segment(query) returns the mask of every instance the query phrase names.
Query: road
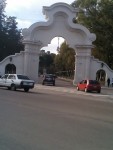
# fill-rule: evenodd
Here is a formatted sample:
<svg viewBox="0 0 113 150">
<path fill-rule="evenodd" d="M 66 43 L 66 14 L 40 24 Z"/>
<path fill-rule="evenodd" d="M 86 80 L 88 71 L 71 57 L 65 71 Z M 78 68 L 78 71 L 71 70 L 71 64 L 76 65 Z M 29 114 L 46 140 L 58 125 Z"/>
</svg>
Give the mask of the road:
<svg viewBox="0 0 113 150">
<path fill-rule="evenodd" d="M 0 88 L 0 150 L 76 150 L 113 150 L 113 99 L 105 95 L 101 95 L 93 93 L 89 95 L 87 93 L 81 92 L 79 94 L 75 93 L 71 93 L 68 91 L 63 91 L 64 87 L 61 88 L 60 91 L 56 90 L 58 87 L 55 88 L 51 86 L 44 86 L 38 85 L 32 90 L 28 93 L 23 92 L 23 90 L 14 91 L 10 91 L 4 88 Z"/>
<path fill-rule="evenodd" d="M 67 82 L 67 81 L 62 79 L 56 78 L 55 82 L 56 80 L 56 85 L 54 86 L 59 87 L 73 87 L 73 83 L 71 82 Z M 39 77 L 38 78 L 38 84 L 42 84 L 43 77 L 41 76 Z"/>
</svg>

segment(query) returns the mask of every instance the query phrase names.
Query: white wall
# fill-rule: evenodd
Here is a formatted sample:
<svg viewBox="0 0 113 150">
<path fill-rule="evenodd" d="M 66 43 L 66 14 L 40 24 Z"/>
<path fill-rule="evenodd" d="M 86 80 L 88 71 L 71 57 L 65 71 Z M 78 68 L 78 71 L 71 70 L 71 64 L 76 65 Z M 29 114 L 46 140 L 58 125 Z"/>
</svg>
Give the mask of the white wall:
<svg viewBox="0 0 113 150">
<path fill-rule="evenodd" d="M 105 71 L 106 75 L 106 80 L 105 78 L 106 82 L 105 80 L 105 85 L 107 85 L 107 82 L 108 76 L 112 82 L 113 74 L 113 70 L 111 70 L 107 64 L 102 61 L 98 61 L 100 60 L 93 58 L 95 57 L 91 57 L 90 68 L 90 76 L 92 79 L 96 79 L 96 75 L 97 71 L 101 69 Z M 103 62 L 103 66 L 102 68 L 102 64 Z"/>
<path fill-rule="evenodd" d="M 24 65 L 24 52 L 21 52 L 14 55 L 11 55 L 7 57 L 3 60 L 0 62 L 0 75 L 4 75 L 5 73 L 5 68 L 7 65 L 8 64 L 14 64 L 16 67 L 16 73 L 23 74 L 24 67 L 23 63 Z M 12 60 L 9 59 L 12 58 Z"/>
</svg>

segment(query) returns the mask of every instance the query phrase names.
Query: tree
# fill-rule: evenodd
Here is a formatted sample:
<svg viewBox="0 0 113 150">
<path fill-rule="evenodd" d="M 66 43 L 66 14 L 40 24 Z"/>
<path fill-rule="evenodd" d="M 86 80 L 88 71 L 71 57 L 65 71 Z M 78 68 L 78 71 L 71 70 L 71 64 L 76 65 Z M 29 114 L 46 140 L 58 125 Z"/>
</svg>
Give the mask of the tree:
<svg viewBox="0 0 113 150">
<path fill-rule="evenodd" d="M 7 49 L 6 47 L 7 55 L 15 54 L 13 53 L 19 53 L 22 49 L 23 51 L 24 46 L 23 48 L 22 40 L 21 29 L 19 30 L 17 27 L 16 17 L 9 17 L 7 18 L 5 24 L 6 22 L 5 26 L 7 30 L 6 29 L 7 33 L 7 38 L 6 45 Z"/>
<path fill-rule="evenodd" d="M 68 71 L 73 71 L 74 70 L 75 62 L 75 51 L 66 44 L 66 40 L 65 42 L 61 44 L 60 48 L 57 55 L 56 54 L 55 61 L 56 71 L 58 72 L 61 71 L 59 72 L 65 71 L 63 72 L 67 71 L 70 72 Z"/>
<path fill-rule="evenodd" d="M 4 49 L 3 51 L 1 50 L 5 48 L 5 40 L 4 40 L 6 37 L 4 25 L 5 23 L 5 18 L 4 11 L 6 3 L 4 2 L 7 0 L 4 0 L 0 1 L 0 59 L 3 55 L 3 53 Z"/>
<path fill-rule="evenodd" d="M 19 52 L 24 49 L 24 47 L 22 43 L 22 39 L 21 30 L 18 29 L 17 26 L 16 18 L 14 17 L 8 17 L 4 15 L 4 10 L 6 5 L 5 1 L 7 0 L 2 0 L 0 3 L 0 61 L 9 55 L 11 55 Z"/>
<path fill-rule="evenodd" d="M 6 0 L 2 0 L 1 2 L 0 0 L 0 32 L 2 32 L 4 28 L 3 25 L 5 21 L 4 8 L 5 10 L 6 2 L 5 4 Z"/>
<path fill-rule="evenodd" d="M 55 66 L 54 61 L 56 54 L 52 53 L 48 54 L 49 53 L 45 53 L 41 55 L 40 54 L 39 61 L 39 71 L 42 75 L 43 74 L 43 70 L 46 69 L 46 72 L 49 73 L 55 73 Z"/>
<path fill-rule="evenodd" d="M 76 19 L 78 23 L 82 24 L 87 27 L 90 31 L 95 33 L 97 37 L 96 41 L 94 43 L 96 47 L 95 48 L 92 52 L 92 56 L 93 55 L 101 60 L 106 62 L 109 66 L 110 67 L 113 69 L 113 35 L 112 37 L 113 29 L 113 1 L 111 0 L 77 0 L 72 3 L 73 8 L 78 7 L 80 8 L 80 11 Z"/>
</svg>

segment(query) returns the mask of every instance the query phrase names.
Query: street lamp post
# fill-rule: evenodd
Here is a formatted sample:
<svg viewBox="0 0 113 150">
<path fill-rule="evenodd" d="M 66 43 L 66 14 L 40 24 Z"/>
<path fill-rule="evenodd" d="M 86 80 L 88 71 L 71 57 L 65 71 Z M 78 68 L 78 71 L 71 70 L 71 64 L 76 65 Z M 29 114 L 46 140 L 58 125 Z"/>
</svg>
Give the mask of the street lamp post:
<svg viewBox="0 0 113 150">
<path fill-rule="evenodd" d="M 57 51 L 58 53 L 60 49 L 59 44 L 59 36 L 58 39 L 58 44 Z"/>
</svg>

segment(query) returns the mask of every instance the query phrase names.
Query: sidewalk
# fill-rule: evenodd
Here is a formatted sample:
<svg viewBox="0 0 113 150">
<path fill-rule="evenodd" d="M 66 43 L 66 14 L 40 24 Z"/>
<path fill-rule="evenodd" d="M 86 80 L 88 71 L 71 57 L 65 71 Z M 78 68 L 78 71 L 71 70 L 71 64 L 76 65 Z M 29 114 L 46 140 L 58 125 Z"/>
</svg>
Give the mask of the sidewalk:
<svg viewBox="0 0 113 150">
<path fill-rule="evenodd" d="M 113 95 L 113 87 L 112 86 L 108 87 L 107 86 L 103 86 L 101 87 L 102 91 L 102 94 L 111 95 Z M 73 85 L 73 80 L 71 79 L 63 78 L 57 77 L 60 79 L 64 81 L 71 82 Z M 74 85 L 75 87 L 77 86 L 75 85 Z"/>
<path fill-rule="evenodd" d="M 51 86 L 43 86 L 42 87 L 41 82 L 36 84 L 36 87 L 35 85 L 36 89 L 46 89 L 54 91 L 59 91 L 69 93 L 78 93 L 78 91 L 76 89 L 76 85 L 73 85 L 73 80 L 71 79 L 62 78 L 58 77 L 58 79 L 61 79 L 59 80 L 70 82 L 72 85 L 72 87 L 67 87 L 53 86 L 55 87 Z M 113 100 L 113 87 L 102 86 L 100 95 L 106 95 L 107 97 L 107 95 L 111 97 Z M 84 93 L 83 91 L 81 94 Z M 91 94 L 90 92 L 89 94 Z"/>
<path fill-rule="evenodd" d="M 77 91 L 75 86 L 75 88 L 64 87 L 50 86 L 44 86 L 40 84 L 36 84 L 35 87 L 38 91 L 38 89 L 42 90 L 45 89 L 43 90 L 48 90 L 53 91 L 66 93 L 73 94 L 87 95 L 92 96 L 102 96 L 110 99 L 113 100 L 113 89 L 109 89 L 111 88 L 108 89 L 107 87 L 102 87 L 101 93 L 100 94 L 96 93 L 93 93 L 89 92 L 85 93 L 84 91 Z"/>
</svg>

